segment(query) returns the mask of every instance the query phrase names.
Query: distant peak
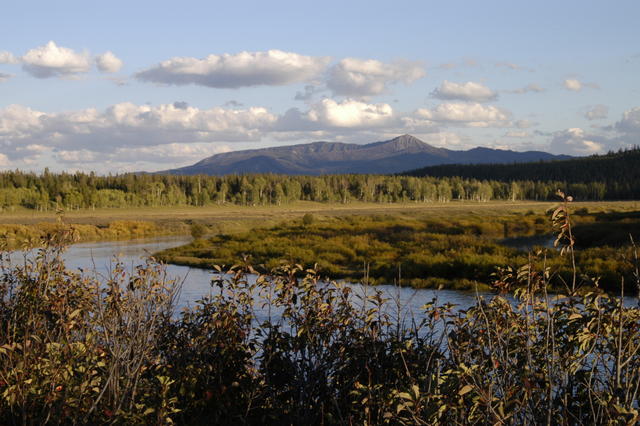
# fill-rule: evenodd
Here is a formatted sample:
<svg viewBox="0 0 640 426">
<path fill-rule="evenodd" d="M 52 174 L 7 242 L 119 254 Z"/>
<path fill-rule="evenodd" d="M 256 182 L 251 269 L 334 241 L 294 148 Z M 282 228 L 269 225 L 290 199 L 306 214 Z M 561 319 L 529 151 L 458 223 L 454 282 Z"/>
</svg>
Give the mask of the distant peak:
<svg viewBox="0 0 640 426">
<path fill-rule="evenodd" d="M 404 134 L 404 135 L 399 136 L 389 141 L 395 144 L 409 147 L 410 146 L 422 146 L 427 145 L 426 143 L 417 138 L 413 136 L 408 134 Z"/>
</svg>

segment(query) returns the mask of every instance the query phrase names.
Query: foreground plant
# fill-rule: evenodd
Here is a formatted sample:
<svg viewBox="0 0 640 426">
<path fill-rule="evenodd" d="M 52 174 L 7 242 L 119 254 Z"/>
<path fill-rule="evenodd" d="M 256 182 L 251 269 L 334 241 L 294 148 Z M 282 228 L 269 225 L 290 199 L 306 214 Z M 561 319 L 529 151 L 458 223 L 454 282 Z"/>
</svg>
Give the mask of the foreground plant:
<svg viewBox="0 0 640 426">
<path fill-rule="evenodd" d="M 67 270 L 60 255 L 72 236 L 68 231 L 47 238 L 44 248 L 16 262 L 3 252 L 0 282 L 0 424 L 17 424 L 451 424 L 634 424 L 640 421 L 640 308 L 627 300 L 596 292 L 578 295 L 579 282 L 567 281 L 567 296 L 548 295 L 549 282 L 557 272 L 546 264 L 544 252 L 532 253 L 527 264 L 497 270 L 495 287 L 504 294 L 487 299 L 479 297 L 476 304 L 465 311 L 433 300 L 416 313 L 404 314 L 401 305 L 374 287 L 357 287 L 320 280 L 315 270 L 296 265 L 283 267 L 263 276 L 248 265 L 216 270 L 210 293 L 188 310 L 173 312 L 179 284 L 167 278 L 163 267 L 151 259 L 129 272 L 118 262 L 106 278 Z M 569 208 L 557 216 L 561 234 L 570 232 Z"/>
</svg>

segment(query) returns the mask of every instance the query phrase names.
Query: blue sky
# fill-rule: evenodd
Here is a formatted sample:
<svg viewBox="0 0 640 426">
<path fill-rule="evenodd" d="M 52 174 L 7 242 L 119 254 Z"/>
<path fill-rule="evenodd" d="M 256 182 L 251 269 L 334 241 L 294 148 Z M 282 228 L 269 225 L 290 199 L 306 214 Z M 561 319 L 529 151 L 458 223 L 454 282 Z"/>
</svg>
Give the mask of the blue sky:
<svg viewBox="0 0 640 426">
<path fill-rule="evenodd" d="M 430 144 L 459 150 L 482 146 L 519 150 L 536 149 L 583 156 L 637 144 L 640 136 L 640 4 L 636 1 L 596 2 L 419 1 L 231 2 L 72 1 L 46 2 L 22 1 L 4 5 L 0 28 L 0 169 L 96 170 L 101 173 L 164 169 L 192 163 L 217 152 L 324 140 L 363 143 L 387 139 L 403 133 L 413 134 Z"/>
</svg>

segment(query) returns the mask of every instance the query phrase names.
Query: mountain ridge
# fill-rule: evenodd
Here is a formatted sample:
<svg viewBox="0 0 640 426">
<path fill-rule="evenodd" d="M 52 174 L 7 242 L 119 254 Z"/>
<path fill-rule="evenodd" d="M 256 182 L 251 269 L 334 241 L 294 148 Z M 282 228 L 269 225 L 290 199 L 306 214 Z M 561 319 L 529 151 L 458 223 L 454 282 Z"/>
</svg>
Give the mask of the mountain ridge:
<svg viewBox="0 0 640 426">
<path fill-rule="evenodd" d="M 526 162 L 572 158 L 564 155 L 557 156 L 541 151 L 532 151 L 520 152 L 479 147 L 464 151 L 451 150 L 432 146 L 411 135 L 406 134 L 388 140 L 364 144 L 319 141 L 310 143 L 227 152 L 218 154 L 205 158 L 190 166 L 158 172 L 158 174 L 183 174 L 187 175 L 202 174 L 212 175 L 266 173 L 297 175 L 345 174 L 393 174 L 424 167 L 445 164 L 476 164 Z"/>
</svg>

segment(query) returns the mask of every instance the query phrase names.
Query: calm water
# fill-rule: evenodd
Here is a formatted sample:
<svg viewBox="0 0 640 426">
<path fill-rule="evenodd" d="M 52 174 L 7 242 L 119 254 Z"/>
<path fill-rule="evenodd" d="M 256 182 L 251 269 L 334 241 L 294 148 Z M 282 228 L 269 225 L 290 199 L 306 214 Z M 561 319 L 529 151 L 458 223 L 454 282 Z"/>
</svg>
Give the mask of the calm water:
<svg viewBox="0 0 640 426">
<path fill-rule="evenodd" d="M 163 237 L 148 239 L 108 242 L 100 242 L 77 244 L 70 247 L 64 255 L 69 269 L 76 269 L 80 268 L 86 271 L 91 271 L 95 269 L 98 273 L 105 274 L 112 268 L 117 258 L 131 268 L 144 262 L 144 258 L 160 250 L 181 245 L 192 240 L 188 237 Z M 472 292 L 464 292 L 452 290 L 415 289 L 406 287 L 398 287 L 390 285 L 379 285 L 374 288 L 383 291 L 384 297 L 390 299 L 390 309 L 401 306 L 401 317 L 411 319 L 411 313 L 419 313 L 423 305 L 436 298 L 439 305 L 447 303 L 457 305 L 457 309 L 466 309 L 475 303 L 477 295 Z M 191 306 L 198 300 L 212 292 L 210 283 L 213 276 L 212 271 L 184 266 L 172 265 L 167 265 L 167 272 L 170 277 L 184 281 L 178 301 L 178 312 L 182 307 Z M 349 284 L 354 290 L 354 294 L 372 293 L 374 289 L 357 284 Z M 636 304 L 638 298 L 625 298 L 625 304 L 629 305 Z M 268 312 L 257 312 L 259 317 L 266 316 Z M 492 293 L 480 293 L 485 297 L 491 297 Z"/>
<path fill-rule="evenodd" d="M 181 245 L 192 240 L 187 237 L 162 237 L 158 238 L 124 241 L 85 243 L 71 246 L 65 254 L 68 268 L 72 269 L 95 270 L 103 274 L 109 271 L 115 261 L 116 257 L 132 268 L 142 263 L 145 257 L 164 249 Z M 403 316 L 408 317 L 411 312 L 421 312 L 420 307 L 434 298 L 438 298 L 438 304 L 452 303 L 458 305 L 459 309 L 464 309 L 474 304 L 476 296 L 474 293 L 449 290 L 418 290 L 404 287 L 400 288 L 390 285 L 383 285 L 374 287 L 383 291 L 385 296 L 393 301 L 392 305 L 402 305 Z M 178 302 L 178 309 L 192 304 L 212 291 L 210 283 L 213 275 L 211 271 L 179 265 L 167 265 L 167 271 L 170 277 L 183 280 L 183 285 Z M 358 284 L 349 284 L 354 290 L 355 295 L 367 292 L 371 294 L 373 290 Z"/>
</svg>

